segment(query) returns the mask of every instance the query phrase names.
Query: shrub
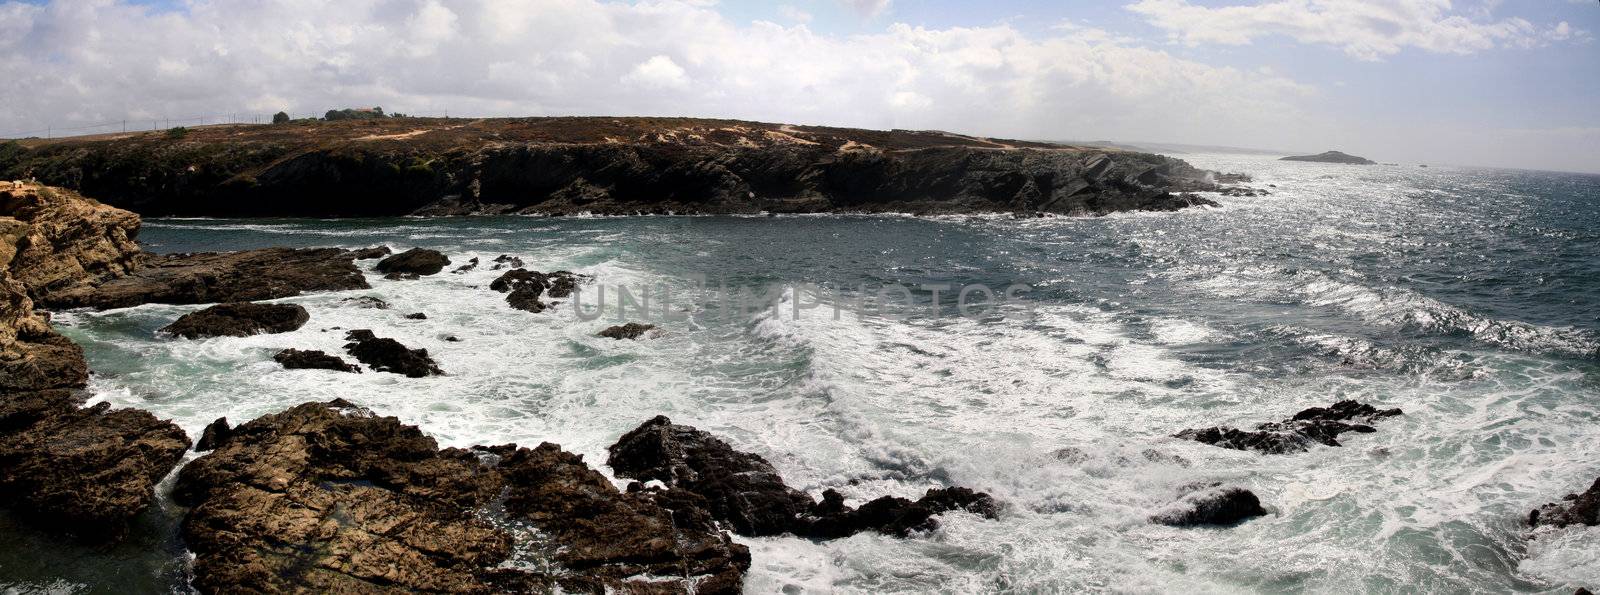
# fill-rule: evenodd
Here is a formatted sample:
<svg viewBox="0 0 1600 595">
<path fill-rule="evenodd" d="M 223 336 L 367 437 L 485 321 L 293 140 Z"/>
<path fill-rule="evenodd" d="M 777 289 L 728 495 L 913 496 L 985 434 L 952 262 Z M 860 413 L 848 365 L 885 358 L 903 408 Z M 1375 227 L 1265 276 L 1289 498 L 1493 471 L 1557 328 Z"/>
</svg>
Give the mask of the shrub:
<svg viewBox="0 0 1600 595">
<path fill-rule="evenodd" d="M 386 118 L 381 106 L 369 109 L 353 109 L 331 110 L 326 112 L 324 119 L 329 121 L 354 119 L 358 120 Z"/>
<path fill-rule="evenodd" d="M 175 127 L 166 131 L 165 136 L 170 139 L 180 139 L 185 138 L 188 134 L 190 130 L 185 127 Z"/>
<path fill-rule="evenodd" d="M 280 111 L 273 116 L 272 123 L 275 124 L 282 124 L 290 122 L 290 116 L 285 112 Z"/>
</svg>

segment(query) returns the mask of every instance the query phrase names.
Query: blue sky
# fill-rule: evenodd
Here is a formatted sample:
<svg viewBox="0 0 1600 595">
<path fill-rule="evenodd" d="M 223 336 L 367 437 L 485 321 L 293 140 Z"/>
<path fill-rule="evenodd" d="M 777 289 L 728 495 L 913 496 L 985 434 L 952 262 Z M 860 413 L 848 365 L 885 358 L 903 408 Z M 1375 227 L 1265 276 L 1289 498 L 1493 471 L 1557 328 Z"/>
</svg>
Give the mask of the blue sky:
<svg viewBox="0 0 1600 595">
<path fill-rule="evenodd" d="M 334 106 L 376 104 L 411 112 L 486 115 L 638 114 L 712 116 L 872 127 L 936 128 L 1009 137 L 1174 142 L 1304 150 L 1343 149 L 1386 161 L 1418 161 L 1600 171 L 1600 42 L 1600 2 L 1585 0 L 1126 0 L 1103 2 L 896 0 L 782 0 L 774 2 L 687 0 L 345 0 L 333 6 L 308 0 L 0 2 L 0 73 L 29 86 L 8 85 L 0 112 L 0 133 L 161 118 L 278 111 L 316 113 Z"/>
</svg>

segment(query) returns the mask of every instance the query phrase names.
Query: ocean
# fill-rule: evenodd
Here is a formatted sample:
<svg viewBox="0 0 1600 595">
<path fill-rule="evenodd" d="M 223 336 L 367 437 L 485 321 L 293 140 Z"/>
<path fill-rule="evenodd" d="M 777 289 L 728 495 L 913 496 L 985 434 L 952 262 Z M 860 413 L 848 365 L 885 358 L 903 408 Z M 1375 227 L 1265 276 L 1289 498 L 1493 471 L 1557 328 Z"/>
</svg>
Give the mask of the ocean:
<svg viewBox="0 0 1600 595">
<path fill-rule="evenodd" d="M 445 446 L 556 442 L 605 472 L 606 445 L 658 413 L 707 431 L 773 462 L 790 485 L 816 494 L 830 487 L 857 501 L 957 484 L 991 493 L 1003 507 L 998 521 L 950 513 L 931 534 L 903 540 L 869 533 L 827 542 L 788 537 L 739 539 L 753 550 L 747 592 L 1563 592 L 1600 583 L 1600 530 L 1577 528 L 1529 534 L 1527 511 L 1588 486 L 1600 471 L 1600 176 L 1445 167 L 1327 165 L 1239 155 L 1181 155 L 1201 168 L 1250 173 L 1266 197 L 1215 197 L 1222 207 L 1082 218 L 851 216 L 273 220 L 147 220 L 140 241 L 153 252 L 229 250 L 274 246 L 429 247 L 451 256 L 447 273 L 395 282 L 369 272 L 372 290 L 278 299 L 307 307 L 312 322 L 289 334 L 187 341 L 160 337 L 155 331 L 196 306 L 148 305 L 117 311 L 57 313 L 54 324 L 87 350 L 95 399 L 173 419 L 194 437 L 218 416 L 237 423 L 307 401 L 343 398 L 419 426 Z M 175 532 L 180 511 L 164 496 L 126 544 L 103 549 L 63 544 L 0 520 L 0 588 L 27 592 L 182 592 L 186 556 Z M 1172 439 L 1179 430 L 1223 424 L 1246 427 L 1347 398 L 1406 414 L 1303 454 L 1267 456 Z M 281 369 L 271 355 L 287 347 L 340 353 L 345 329 L 368 328 L 430 352 L 448 375 L 428 378 Z M 1271 514 L 1229 528 L 1173 528 L 1146 520 L 1197 481 L 1221 481 L 1255 491 Z M 538 315 L 511 309 L 489 286 L 499 254 L 518 256 L 533 270 L 570 270 L 594 277 L 577 298 Z M 655 322 L 660 336 L 635 342 L 598 338 L 597 330 L 624 321 Z M 1011 296 L 964 309 L 958 288 L 980 286 Z M 623 290 L 651 298 L 649 313 L 615 314 Z M 730 305 L 729 295 L 748 289 L 775 298 L 776 307 Z M 387 300 L 389 310 L 355 308 L 340 300 L 362 294 Z M 476 256 L 482 265 L 461 275 L 448 272 Z"/>
</svg>

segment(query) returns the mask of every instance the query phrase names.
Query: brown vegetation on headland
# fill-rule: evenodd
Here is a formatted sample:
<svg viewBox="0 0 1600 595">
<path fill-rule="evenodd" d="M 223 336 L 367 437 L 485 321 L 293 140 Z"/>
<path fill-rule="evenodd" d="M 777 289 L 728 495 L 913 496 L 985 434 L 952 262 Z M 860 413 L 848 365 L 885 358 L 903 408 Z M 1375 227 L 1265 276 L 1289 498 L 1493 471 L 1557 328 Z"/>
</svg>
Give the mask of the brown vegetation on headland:
<svg viewBox="0 0 1600 595">
<path fill-rule="evenodd" d="M 422 214 L 569 214 L 824 212 L 978 213 L 983 212 L 1098 214 L 1130 210 L 1169 210 L 1210 202 L 1186 193 L 1218 189 L 1205 173 L 1176 158 L 1113 149 L 975 137 L 936 131 L 884 131 L 686 118 L 565 117 L 476 119 L 396 118 L 196 127 L 178 135 L 156 132 L 51 140 L 30 139 L 0 146 L 0 177 L 29 178 L 77 190 L 144 215 L 233 216 L 372 216 Z"/>
</svg>

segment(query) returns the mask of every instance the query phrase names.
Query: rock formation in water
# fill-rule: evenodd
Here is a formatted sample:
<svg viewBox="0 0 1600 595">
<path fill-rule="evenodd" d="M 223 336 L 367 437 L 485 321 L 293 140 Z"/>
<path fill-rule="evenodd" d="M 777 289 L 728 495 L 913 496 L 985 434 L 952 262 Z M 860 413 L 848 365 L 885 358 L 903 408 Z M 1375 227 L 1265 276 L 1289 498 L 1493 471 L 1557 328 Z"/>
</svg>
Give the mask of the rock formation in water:
<svg viewBox="0 0 1600 595">
<path fill-rule="evenodd" d="M 190 444 L 180 427 L 139 410 L 112 410 L 106 402 L 83 408 L 88 371 L 80 348 L 51 329 L 46 316 L 34 310 L 34 300 L 91 278 L 109 278 L 124 275 L 139 264 L 141 256 L 133 242 L 139 225 L 138 217 L 63 190 L 34 185 L 0 182 L 0 505 L 25 513 L 22 517 L 45 528 L 73 533 L 86 538 L 118 538 L 126 532 L 130 521 L 151 503 L 155 484 L 176 465 Z"/>
<path fill-rule="evenodd" d="M 1188 193 L 1218 189 L 1205 173 L 1178 159 L 1118 149 L 972 137 L 936 131 L 879 131 L 703 119 L 591 117 L 460 120 L 415 118 L 199 128 L 180 139 L 157 133 L 128 135 L 113 139 L 28 140 L 0 153 L 0 176 L 29 177 L 76 189 L 145 215 L 224 216 L 369 216 L 483 214 L 574 214 L 818 212 L 905 212 L 927 214 L 997 212 L 1095 215 L 1128 210 L 1173 210 L 1211 202 Z"/>
<path fill-rule="evenodd" d="M 1151 516 L 1150 521 L 1155 523 L 1183 527 L 1211 525 L 1220 526 L 1234 525 L 1249 519 L 1267 514 L 1258 497 L 1252 492 L 1243 488 L 1211 482 L 1185 486 L 1179 490 L 1180 497 L 1177 502 Z"/>
<path fill-rule="evenodd" d="M 1563 527 L 1571 525 L 1595 526 L 1600 523 L 1600 478 L 1596 480 L 1585 492 L 1578 494 L 1569 494 L 1561 502 L 1549 503 L 1529 513 L 1528 524 L 1534 527 L 1544 526 Z"/>
<path fill-rule="evenodd" d="M 234 337 L 291 332 L 300 328 L 309 321 L 309 315 L 304 307 L 294 304 L 262 304 L 247 302 L 233 302 L 220 304 L 184 315 L 160 331 L 188 339 L 229 336 Z"/>
<path fill-rule="evenodd" d="M 410 349 L 393 339 L 376 337 L 371 330 L 360 329 L 349 331 L 345 338 L 351 342 L 345 345 L 346 351 L 376 371 L 394 373 L 416 378 L 443 374 L 425 349 Z"/>
<path fill-rule="evenodd" d="M 531 449 L 509 445 L 468 450 L 440 448 L 415 427 L 338 400 L 326 403 L 308 403 L 240 425 L 215 451 L 190 463 L 181 470 L 173 497 L 192 508 L 183 525 L 183 535 L 194 555 L 194 585 L 204 592 L 229 592 L 239 589 L 292 592 L 527 592 L 738 593 L 750 561 L 747 549 L 734 543 L 705 516 L 679 504 L 678 494 L 621 493 L 579 458 L 550 443 Z M 518 525 L 538 530 L 513 532 Z"/>
<path fill-rule="evenodd" d="M 450 264 L 450 260 L 444 255 L 436 250 L 421 248 L 413 248 L 402 253 L 391 255 L 378 262 L 375 268 L 380 273 L 421 276 L 426 276 L 439 273 L 446 266 Z"/>
<path fill-rule="evenodd" d="M 359 367 L 348 363 L 338 357 L 319 350 L 308 350 L 286 349 L 274 355 L 274 360 L 287 369 L 317 369 L 357 373 L 361 371 Z"/>
<path fill-rule="evenodd" d="M 1187 429 L 1177 433 L 1175 437 L 1238 450 L 1251 450 L 1269 454 L 1281 454 L 1307 451 L 1312 444 L 1341 446 L 1336 437 L 1345 432 L 1369 433 L 1377 431 L 1370 424 L 1378 420 L 1403 414 L 1400 409 L 1379 410 L 1367 404 L 1346 400 L 1326 408 L 1314 407 L 1301 411 L 1288 420 L 1258 424 L 1254 432 L 1221 426 L 1199 429 Z"/>
<path fill-rule="evenodd" d="M 508 294 L 506 300 L 510 306 L 516 309 L 536 313 L 542 312 L 550 306 L 540 299 L 547 295 L 553 298 L 564 298 L 570 296 L 576 289 L 578 283 L 585 279 L 584 276 L 565 271 L 556 271 L 548 274 L 519 268 L 508 271 L 490 283 L 490 288 L 495 291 Z"/>
<path fill-rule="evenodd" d="M 94 280 L 46 294 L 40 304 L 50 308 L 91 307 L 101 309 L 129 307 L 148 303 L 171 304 L 198 304 L 220 302 L 243 302 L 291 297 L 310 291 L 330 291 L 371 288 L 353 262 L 354 252 L 334 248 L 312 249 L 270 248 L 238 252 L 182 254 L 147 257 L 147 263 L 126 275 L 110 279 Z"/>
<path fill-rule="evenodd" d="M 989 495 L 960 487 L 930 489 L 917 501 L 890 496 L 880 497 L 853 509 L 845 506 L 843 496 L 832 490 L 825 491 L 821 503 L 786 485 L 774 467 L 759 455 L 738 451 L 716 437 L 688 426 L 676 425 L 664 416 L 655 417 L 619 439 L 609 450 L 608 464 L 618 476 L 644 482 L 659 481 L 671 491 L 683 490 L 701 499 L 712 518 L 726 523 L 740 535 L 767 536 L 787 533 L 818 538 L 838 538 L 869 530 L 902 537 L 937 527 L 935 516 L 952 511 L 963 511 L 995 519 L 998 507 Z"/>
<path fill-rule="evenodd" d="M 635 340 L 643 336 L 647 333 L 657 328 L 654 324 L 630 323 L 622 324 L 609 327 L 597 333 L 597 336 L 617 340 L 627 339 Z"/>
<path fill-rule="evenodd" d="M 1323 163 L 1349 164 L 1360 165 L 1375 165 L 1376 162 L 1360 157 L 1347 154 L 1337 151 L 1328 151 L 1323 153 L 1314 155 L 1296 156 L 1283 157 L 1279 160 L 1286 161 L 1316 162 Z"/>
</svg>

